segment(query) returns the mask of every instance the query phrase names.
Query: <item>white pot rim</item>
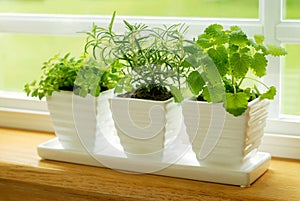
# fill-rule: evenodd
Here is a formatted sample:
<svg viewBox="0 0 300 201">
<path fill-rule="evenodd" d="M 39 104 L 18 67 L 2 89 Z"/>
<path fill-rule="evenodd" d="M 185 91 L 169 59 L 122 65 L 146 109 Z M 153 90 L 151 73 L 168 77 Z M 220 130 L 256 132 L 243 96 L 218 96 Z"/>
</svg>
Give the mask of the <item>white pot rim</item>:
<svg viewBox="0 0 300 201">
<path fill-rule="evenodd" d="M 205 101 L 199 101 L 195 99 L 197 98 L 193 97 L 189 97 L 191 98 L 188 98 L 182 101 L 182 103 L 186 102 L 189 103 L 187 102 L 202 104 L 211 105 L 215 104 L 216 105 L 223 105 L 223 102 L 217 103 L 213 103 Z M 248 103 L 248 107 L 253 105 L 259 102 L 265 102 L 267 103 L 271 101 L 267 99 L 263 99 L 257 98 L 249 102 Z"/>
<path fill-rule="evenodd" d="M 152 100 L 145 99 L 133 98 L 124 97 L 120 97 L 116 95 L 111 98 L 109 99 L 114 99 L 121 100 L 141 102 L 152 102 L 153 104 L 157 103 L 161 103 L 163 104 L 171 102 L 175 99 L 172 97 L 164 101 Z"/>
</svg>

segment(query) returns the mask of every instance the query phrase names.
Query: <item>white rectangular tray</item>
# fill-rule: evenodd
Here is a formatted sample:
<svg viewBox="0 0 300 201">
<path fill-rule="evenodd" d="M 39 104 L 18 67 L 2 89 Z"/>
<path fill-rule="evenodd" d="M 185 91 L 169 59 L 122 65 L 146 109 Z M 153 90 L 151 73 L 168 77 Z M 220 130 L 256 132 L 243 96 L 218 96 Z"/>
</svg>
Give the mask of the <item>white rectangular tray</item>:
<svg viewBox="0 0 300 201">
<path fill-rule="evenodd" d="M 195 180 L 226 184 L 237 185 L 243 187 L 248 187 L 262 175 L 266 172 L 270 164 L 271 157 L 269 153 L 258 152 L 248 161 L 239 168 L 232 169 L 221 167 L 200 165 L 196 159 L 194 153 L 190 150 L 179 160 L 172 164 L 164 164 L 164 162 L 154 161 L 142 161 L 138 159 L 130 158 L 124 156 L 109 154 L 97 157 L 97 160 L 87 152 L 81 152 L 74 150 L 67 150 L 62 147 L 57 138 L 55 138 L 43 143 L 38 146 L 38 153 L 41 158 L 46 159 L 67 162 L 101 167 L 105 167 L 105 165 L 109 160 L 109 164 L 113 164 L 113 169 L 129 172 L 138 172 L 135 170 L 143 169 L 143 167 L 163 167 L 154 172 L 151 172 L 151 174 L 161 175 Z M 98 158 L 103 159 L 104 163 L 99 162 Z"/>
</svg>

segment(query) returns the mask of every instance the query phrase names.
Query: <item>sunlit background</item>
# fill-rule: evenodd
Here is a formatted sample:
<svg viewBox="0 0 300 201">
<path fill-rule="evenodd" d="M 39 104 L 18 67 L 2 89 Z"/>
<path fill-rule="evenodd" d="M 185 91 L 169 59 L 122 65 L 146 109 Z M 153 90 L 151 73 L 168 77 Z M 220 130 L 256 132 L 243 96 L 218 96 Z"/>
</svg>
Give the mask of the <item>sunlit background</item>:
<svg viewBox="0 0 300 201">
<path fill-rule="evenodd" d="M 116 10 L 118 15 L 159 16 L 210 17 L 243 18 L 258 18 L 258 0 L 0 0 L 0 13 L 26 13 L 69 14 L 77 14 L 110 15 Z M 64 54 L 70 51 L 73 56 L 80 56 L 83 52 L 83 45 L 85 41 L 83 37 L 29 35 L 15 34 L 6 34 L 0 33 L 0 90 L 9 91 L 22 91 L 25 83 L 37 78 L 40 74 L 40 68 L 43 62 L 56 53 Z M 282 112 L 286 114 L 300 115 L 300 107 L 298 106 L 300 83 L 300 60 L 298 59 L 300 54 L 300 45 L 291 44 L 285 44 L 289 54 L 285 59 L 282 81 L 283 85 L 282 104 Z M 286 0 L 286 6 L 285 19 L 300 19 L 300 0 Z"/>
</svg>

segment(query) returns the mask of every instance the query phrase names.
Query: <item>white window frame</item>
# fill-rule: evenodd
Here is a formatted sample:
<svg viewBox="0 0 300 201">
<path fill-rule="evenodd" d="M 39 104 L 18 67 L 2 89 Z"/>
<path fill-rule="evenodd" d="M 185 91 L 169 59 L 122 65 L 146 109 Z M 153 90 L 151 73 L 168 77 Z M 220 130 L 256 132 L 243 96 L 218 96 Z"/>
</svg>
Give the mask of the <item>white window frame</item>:
<svg viewBox="0 0 300 201">
<path fill-rule="evenodd" d="M 184 23 L 190 27 L 187 37 L 195 37 L 207 26 L 212 23 L 220 23 L 226 27 L 233 25 L 238 25 L 250 35 L 257 34 L 264 34 L 267 43 L 277 44 L 290 43 L 295 44 L 300 43 L 300 20 L 282 20 L 283 8 L 285 5 L 285 0 L 259 0 L 259 19 L 253 19 L 210 18 L 197 18 L 151 17 L 127 17 L 117 16 L 114 28 L 117 32 L 123 28 L 123 19 L 134 22 L 142 22 L 151 25 L 159 26 L 165 24 Z M 261 150 L 269 152 L 274 156 L 300 159 L 300 118 L 280 115 L 281 72 L 282 58 L 269 58 L 268 76 L 263 80 L 268 84 L 277 86 L 278 94 L 271 105 L 270 112 L 261 148 Z M 104 26 L 107 26 L 111 16 L 73 15 L 33 14 L 9 14 L 5 13 L 0 15 L 0 33 L 11 33 L 68 36 L 78 36 L 78 32 L 85 30 L 90 30 L 92 23 Z M 32 98 L 28 98 L 25 94 L 15 93 L 0 92 L 0 126 L 36 130 L 49 131 L 53 132 L 49 115 L 45 101 L 40 101 Z"/>
</svg>

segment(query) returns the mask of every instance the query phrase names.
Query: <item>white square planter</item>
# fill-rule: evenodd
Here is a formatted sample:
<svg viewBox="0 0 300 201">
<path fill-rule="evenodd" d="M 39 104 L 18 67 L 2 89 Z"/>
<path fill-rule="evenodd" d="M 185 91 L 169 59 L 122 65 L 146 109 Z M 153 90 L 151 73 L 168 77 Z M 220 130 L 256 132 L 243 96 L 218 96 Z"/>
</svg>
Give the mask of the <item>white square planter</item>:
<svg viewBox="0 0 300 201">
<path fill-rule="evenodd" d="M 71 92 L 67 91 L 63 91 L 59 92 L 54 92 L 52 96 L 47 97 L 47 103 L 53 125 L 54 127 L 55 133 L 58 138 L 64 149 L 78 150 L 80 151 L 91 148 L 91 150 L 94 145 L 96 128 L 96 114 L 95 110 L 96 106 L 96 99 L 89 95 L 85 98 L 75 95 Z"/>
<path fill-rule="evenodd" d="M 261 139 L 263 135 L 268 111 L 267 111 L 269 103 L 267 100 L 259 100 L 257 99 L 249 103 L 248 108 L 245 113 L 240 116 L 236 117 L 226 112 L 221 103 L 219 104 L 213 104 L 205 102 L 188 100 L 182 103 L 182 107 L 186 129 L 193 150 L 197 158 L 201 165 L 210 165 L 234 167 L 240 167 L 243 162 L 251 157 L 251 154 L 256 151 L 261 142 Z"/>
<path fill-rule="evenodd" d="M 113 90 L 107 90 L 109 91 L 102 92 L 97 99 L 96 118 L 96 134 L 95 145 L 94 150 L 92 150 L 93 154 L 96 153 L 103 152 L 107 151 L 110 147 L 117 148 L 115 147 L 120 147 L 119 145 L 120 143 L 116 134 L 115 127 L 111 112 L 110 107 L 109 99 L 113 97 Z"/>
<path fill-rule="evenodd" d="M 120 139 L 120 142 L 123 147 L 124 151 L 128 157 L 147 159 L 162 160 L 165 145 L 177 137 L 174 135 L 179 134 L 175 130 L 180 128 L 180 112 L 178 104 L 175 104 L 172 99 L 164 101 L 156 101 L 139 99 L 115 97 L 110 100 L 111 110 L 117 133 Z M 174 129 L 174 132 L 165 132 L 170 129 Z"/>
</svg>

